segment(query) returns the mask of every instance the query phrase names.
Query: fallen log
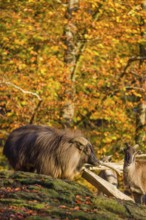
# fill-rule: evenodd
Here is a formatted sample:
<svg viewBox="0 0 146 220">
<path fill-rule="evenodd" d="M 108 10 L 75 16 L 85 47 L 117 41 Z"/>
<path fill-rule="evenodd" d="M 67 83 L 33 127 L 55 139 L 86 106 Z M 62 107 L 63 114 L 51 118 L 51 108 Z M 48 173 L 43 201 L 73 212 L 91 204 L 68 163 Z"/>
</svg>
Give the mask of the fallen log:
<svg viewBox="0 0 146 220">
<path fill-rule="evenodd" d="M 134 201 L 133 202 L 135 201 L 130 197 L 126 195 L 119 190 L 113 185 L 100 177 L 93 172 L 86 168 L 84 168 L 82 172 L 82 177 L 88 181 L 88 182 L 94 186 L 99 190 L 108 196 L 112 196 L 118 199 L 130 201 Z"/>
</svg>

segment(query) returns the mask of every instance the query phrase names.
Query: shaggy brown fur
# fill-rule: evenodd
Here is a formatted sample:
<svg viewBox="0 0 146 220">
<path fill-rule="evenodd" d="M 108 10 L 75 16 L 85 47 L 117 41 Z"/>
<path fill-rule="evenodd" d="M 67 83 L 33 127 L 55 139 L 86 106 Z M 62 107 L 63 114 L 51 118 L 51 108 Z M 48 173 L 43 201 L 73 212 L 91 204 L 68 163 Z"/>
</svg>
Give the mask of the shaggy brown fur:
<svg viewBox="0 0 146 220">
<path fill-rule="evenodd" d="M 62 178 L 73 179 L 76 173 L 80 171 L 82 167 L 85 163 L 89 163 L 93 165 L 97 165 L 98 161 L 95 155 L 91 144 L 88 140 L 84 138 L 80 132 L 75 132 L 68 130 L 59 130 L 51 127 L 43 126 L 31 125 L 27 125 L 14 130 L 9 136 L 4 147 L 3 154 L 8 158 L 9 162 L 14 169 L 17 170 L 32 172 L 36 171 L 37 173 L 49 175 L 56 178 Z"/>
</svg>

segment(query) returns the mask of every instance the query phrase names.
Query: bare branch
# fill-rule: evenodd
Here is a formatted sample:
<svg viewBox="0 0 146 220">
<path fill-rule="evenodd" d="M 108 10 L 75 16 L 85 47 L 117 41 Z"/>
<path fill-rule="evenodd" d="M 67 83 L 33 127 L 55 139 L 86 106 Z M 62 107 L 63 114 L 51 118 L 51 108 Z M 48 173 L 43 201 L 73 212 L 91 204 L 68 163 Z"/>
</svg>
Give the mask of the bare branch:
<svg viewBox="0 0 146 220">
<path fill-rule="evenodd" d="M 146 157 L 146 154 L 139 154 L 141 155 L 136 155 L 137 159 L 138 158 Z"/>
<path fill-rule="evenodd" d="M 29 94 L 34 96 L 38 98 L 39 101 L 42 101 L 41 97 L 36 93 L 25 90 L 18 86 L 10 82 L 5 81 L 1 81 L 3 82 L 0 82 L 1 84 L 5 84 L 9 86 L 11 86 L 18 90 L 19 90 L 23 93 L 25 94 Z"/>
<path fill-rule="evenodd" d="M 107 162 L 102 164 L 101 166 L 100 164 L 100 167 L 96 166 L 98 167 L 93 166 L 95 167 L 90 167 L 90 170 L 103 170 L 112 169 L 113 170 L 120 175 L 121 175 L 121 174 L 123 171 L 123 161 L 119 163 Z"/>
<path fill-rule="evenodd" d="M 34 120 L 35 115 L 36 115 L 39 108 L 43 100 L 41 98 L 37 93 L 32 92 L 25 90 L 18 86 L 10 82 L 5 81 L 1 81 L 3 82 L 0 82 L 0 84 L 7 84 L 5 85 L 11 86 L 20 91 L 24 94 L 27 94 L 35 96 L 38 100 L 38 103 L 36 107 L 35 107 L 33 112 L 29 123 L 32 124 Z"/>
<path fill-rule="evenodd" d="M 133 90 L 138 90 L 142 92 L 145 92 L 145 89 L 138 87 L 126 86 L 126 89 Z"/>
<path fill-rule="evenodd" d="M 73 69 L 71 76 L 72 81 L 75 81 L 76 72 L 77 72 L 80 62 L 81 57 L 85 49 L 86 45 L 86 43 L 85 43 L 80 44 L 79 42 L 78 49 L 78 54 L 76 60 L 76 64 Z"/>
<path fill-rule="evenodd" d="M 112 165 L 114 164 L 112 163 L 107 162 L 107 163 L 100 161 L 101 166 L 104 166 L 113 170 L 120 176 L 121 174 L 121 170 L 120 170 L 114 167 L 116 166 Z"/>
<path fill-rule="evenodd" d="M 35 108 L 29 123 L 32 124 L 34 120 L 36 114 L 42 102 L 42 100 L 39 100 L 38 104 L 37 104 L 36 108 Z"/>
<path fill-rule="evenodd" d="M 133 57 L 129 58 L 129 59 L 126 65 L 123 70 L 123 71 L 120 76 L 121 79 L 124 75 L 125 75 L 127 70 L 131 64 L 133 62 L 138 61 L 142 61 L 146 60 L 146 57 Z"/>
<path fill-rule="evenodd" d="M 85 39 L 85 35 L 87 32 L 87 30 L 85 29 L 82 35 L 84 39 L 80 39 L 79 44 L 78 42 L 76 53 L 77 51 L 76 56 L 76 60 L 73 70 L 72 68 L 71 79 L 73 81 L 75 81 L 76 73 L 78 70 L 79 64 L 80 66 L 80 61 L 84 51 L 87 46 L 88 42 L 99 40 L 101 38 L 97 37 L 92 39 Z M 100 16 L 100 8 L 102 8 L 102 3 L 100 6 L 95 13 L 94 12 L 92 24 L 96 21 L 97 21 Z"/>
</svg>

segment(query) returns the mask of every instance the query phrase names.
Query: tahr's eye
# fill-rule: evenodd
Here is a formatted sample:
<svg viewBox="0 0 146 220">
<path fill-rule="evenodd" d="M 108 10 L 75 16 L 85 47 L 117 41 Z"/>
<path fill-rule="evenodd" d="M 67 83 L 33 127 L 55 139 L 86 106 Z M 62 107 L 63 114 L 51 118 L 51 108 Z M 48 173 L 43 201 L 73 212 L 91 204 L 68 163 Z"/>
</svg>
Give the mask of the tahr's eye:
<svg viewBox="0 0 146 220">
<path fill-rule="evenodd" d="M 89 146 L 87 145 L 84 149 L 84 153 L 88 155 L 92 154 L 91 153 L 91 150 Z"/>
</svg>

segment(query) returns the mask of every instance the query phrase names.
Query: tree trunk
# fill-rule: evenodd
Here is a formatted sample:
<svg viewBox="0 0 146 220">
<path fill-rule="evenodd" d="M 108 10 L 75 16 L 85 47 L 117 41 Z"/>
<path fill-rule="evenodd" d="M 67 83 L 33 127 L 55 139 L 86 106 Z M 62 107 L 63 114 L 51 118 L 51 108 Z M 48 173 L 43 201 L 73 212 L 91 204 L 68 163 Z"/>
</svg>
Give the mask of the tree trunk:
<svg viewBox="0 0 146 220">
<path fill-rule="evenodd" d="M 146 106 L 146 74 L 144 70 L 141 78 L 140 81 L 140 86 L 145 92 L 144 91 L 143 96 L 140 103 L 139 102 L 138 108 L 136 122 L 136 135 L 135 139 L 137 144 L 143 145 L 146 140 Z M 141 18 L 140 28 L 141 30 L 141 37 L 145 39 L 146 39 L 146 36 L 144 32 L 144 29 L 146 29 L 146 25 L 143 18 Z M 140 50 L 140 57 L 142 58 L 146 57 L 146 46 L 144 44 L 140 44 L 139 48 Z M 142 6 L 144 11 L 146 11 L 146 0 L 144 0 Z M 140 68 L 142 68 L 141 67 L 145 61 L 141 59 L 139 64 Z"/>
<path fill-rule="evenodd" d="M 72 125 L 74 114 L 74 97 L 75 93 L 74 80 L 75 82 L 74 71 L 76 66 L 77 60 L 77 45 L 75 39 L 75 37 L 77 33 L 77 29 L 74 23 L 73 16 L 73 11 L 74 13 L 77 9 L 78 11 L 78 0 L 69 0 L 68 3 L 68 9 L 67 14 L 68 24 L 66 25 L 65 32 L 65 44 L 66 46 L 65 55 L 64 59 L 67 66 L 67 68 L 69 71 L 68 78 L 67 76 L 67 81 L 65 87 L 66 88 L 65 95 L 66 101 L 65 99 L 65 104 L 63 108 L 63 115 L 62 113 L 63 121 L 65 127 L 69 127 Z"/>
</svg>

